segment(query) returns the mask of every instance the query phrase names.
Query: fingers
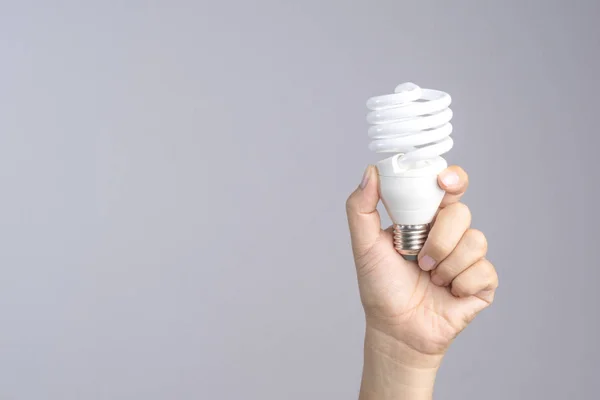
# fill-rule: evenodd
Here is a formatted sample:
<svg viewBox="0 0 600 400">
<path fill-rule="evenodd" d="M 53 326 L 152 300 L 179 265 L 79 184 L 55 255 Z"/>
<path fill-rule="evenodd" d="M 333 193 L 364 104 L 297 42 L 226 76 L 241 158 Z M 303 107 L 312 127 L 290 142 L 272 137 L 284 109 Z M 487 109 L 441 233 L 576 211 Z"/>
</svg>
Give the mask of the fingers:
<svg viewBox="0 0 600 400">
<path fill-rule="evenodd" d="M 487 251 L 487 241 L 484 234 L 480 231 L 475 229 L 468 229 L 464 234 L 455 248 L 431 273 L 431 281 L 438 286 L 446 286 L 450 284 L 453 279 L 469 267 L 474 264 L 485 256 Z"/>
<path fill-rule="evenodd" d="M 438 183 L 441 188 L 446 191 L 446 193 L 441 203 L 440 208 L 444 208 L 451 204 L 459 202 L 461 198 L 467 190 L 469 183 L 468 175 L 460 166 L 450 166 L 440 173 L 438 177 Z"/>
<path fill-rule="evenodd" d="M 458 297 L 466 297 L 478 295 L 483 295 L 481 299 L 490 303 L 493 299 L 493 292 L 498 286 L 498 275 L 493 265 L 486 259 L 481 259 L 458 275 L 452 282 L 451 293 Z"/>
<path fill-rule="evenodd" d="M 368 166 L 364 173 L 363 178 L 359 186 L 348 198 L 346 204 L 346 209 L 350 232 L 353 250 L 355 257 L 359 257 L 365 254 L 373 245 L 379 237 L 381 230 L 380 216 L 376 209 L 379 199 L 377 169 L 373 166 Z"/>
<path fill-rule="evenodd" d="M 467 206 L 461 203 L 454 203 L 441 210 L 438 214 L 425 243 L 418 256 L 418 263 L 422 270 L 429 271 L 433 269 L 453 251 L 470 225 L 471 221 L 471 215 Z"/>
</svg>

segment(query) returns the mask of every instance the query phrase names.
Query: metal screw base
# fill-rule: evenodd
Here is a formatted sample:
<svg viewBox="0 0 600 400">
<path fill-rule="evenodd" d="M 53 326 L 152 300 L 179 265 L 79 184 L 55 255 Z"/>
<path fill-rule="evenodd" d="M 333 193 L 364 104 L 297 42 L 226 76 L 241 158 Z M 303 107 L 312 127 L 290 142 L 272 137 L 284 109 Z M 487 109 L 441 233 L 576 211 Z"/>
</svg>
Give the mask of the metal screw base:
<svg viewBox="0 0 600 400">
<path fill-rule="evenodd" d="M 395 224 L 393 229 L 394 239 L 394 244 L 395 248 L 406 260 L 415 261 L 427 238 L 430 229 L 429 224 L 417 225 L 401 225 Z"/>
</svg>

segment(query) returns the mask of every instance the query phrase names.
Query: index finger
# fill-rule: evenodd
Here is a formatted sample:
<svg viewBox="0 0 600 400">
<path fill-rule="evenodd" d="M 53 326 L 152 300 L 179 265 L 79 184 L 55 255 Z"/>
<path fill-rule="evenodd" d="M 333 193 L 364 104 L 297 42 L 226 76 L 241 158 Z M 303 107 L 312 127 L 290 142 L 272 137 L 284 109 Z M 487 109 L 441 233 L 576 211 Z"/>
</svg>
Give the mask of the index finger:
<svg viewBox="0 0 600 400">
<path fill-rule="evenodd" d="M 446 193 L 440 205 L 440 209 L 452 204 L 459 202 L 461 198 L 467 190 L 469 183 L 468 175 L 461 167 L 453 165 L 447 168 L 438 175 L 438 183 L 441 188 L 446 191 Z"/>
</svg>

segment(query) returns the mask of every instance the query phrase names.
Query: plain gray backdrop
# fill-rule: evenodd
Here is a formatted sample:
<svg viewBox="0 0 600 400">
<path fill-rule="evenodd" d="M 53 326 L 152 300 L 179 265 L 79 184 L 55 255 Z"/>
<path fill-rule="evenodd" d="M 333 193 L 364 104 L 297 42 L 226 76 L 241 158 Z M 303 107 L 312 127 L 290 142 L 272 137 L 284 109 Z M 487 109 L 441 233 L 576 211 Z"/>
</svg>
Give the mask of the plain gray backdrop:
<svg viewBox="0 0 600 400">
<path fill-rule="evenodd" d="M 489 236 L 489 257 L 499 270 L 500 286 L 494 305 L 482 313 L 454 343 L 437 378 L 436 399 L 596 399 L 597 377 L 600 372 L 600 331 L 597 215 L 600 94 L 600 4 L 596 1 L 235 1 L 190 1 L 0 2 L 0 400 L 240 399 L 355 399 L 359 388 L 364 323 L 349 244 L 344 205 L 346 197 L 358 184 L 365 166 L 379 159 L 367 151 L 366 99 L 390 92 L 404 80 L 452 94 L 455 146 L 446 159 L 468 170 L 472 183 L 465 201 L 472 209 L 474 225 Z"/>
</svg>

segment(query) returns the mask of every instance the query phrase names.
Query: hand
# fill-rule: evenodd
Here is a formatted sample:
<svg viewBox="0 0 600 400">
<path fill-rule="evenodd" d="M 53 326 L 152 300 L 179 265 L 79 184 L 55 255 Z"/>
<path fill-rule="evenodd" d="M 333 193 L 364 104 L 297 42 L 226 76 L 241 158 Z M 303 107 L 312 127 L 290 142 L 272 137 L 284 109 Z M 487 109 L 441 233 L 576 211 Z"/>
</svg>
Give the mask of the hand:
<svg viewBox="0 0 600 400">
<path fill-rule="evenodd" d="M 473 319 L 478 313 L 492 303 L 498 279 L 494 266 L 485 258 L 487 247 L 486 237 L 480 231 L 470 228 L 471 218 L 469 208 L 459 201 L 468 186 L 468 176 L 460 167 L 451 167 L 440 173 L 439 186 L 447 192 L 435 218 L 426 242 L 418 257 L 418 263 L 404 260 L 394 249 L 391 227 L 385 230 L 381 230 L 380 217 L 376 209 L 379 199 L 377 169 L 369 165 L 360 186 L 347 199 L 347 211 L 361 299 L 365 312 L 367 324 L 366 357 L 369 349 L 395 361 L 404 370 L 409 369 L 411 373 L 428 367 L 435 373 L 442 357 L 453 340 Z M 424 386 L 434 383 L 430 376 Z"/>
</svg>

